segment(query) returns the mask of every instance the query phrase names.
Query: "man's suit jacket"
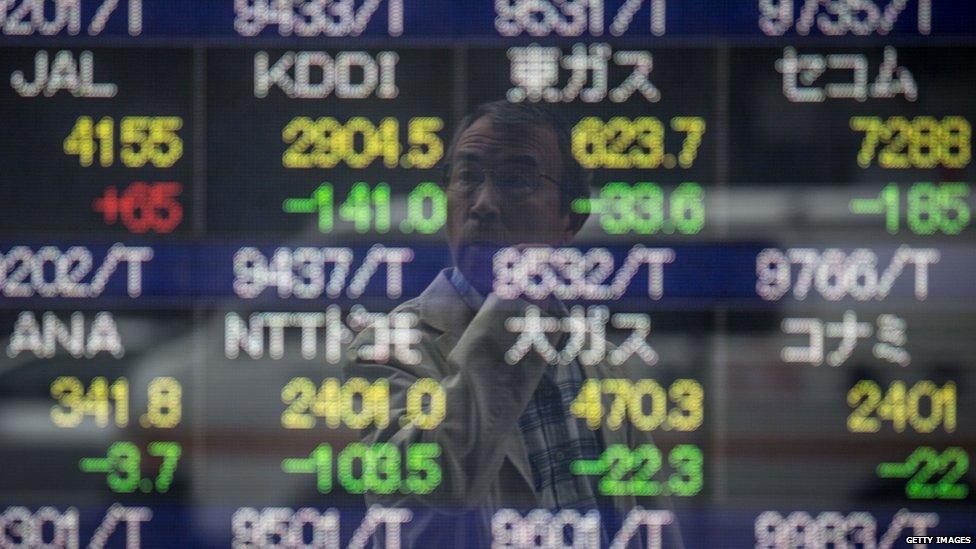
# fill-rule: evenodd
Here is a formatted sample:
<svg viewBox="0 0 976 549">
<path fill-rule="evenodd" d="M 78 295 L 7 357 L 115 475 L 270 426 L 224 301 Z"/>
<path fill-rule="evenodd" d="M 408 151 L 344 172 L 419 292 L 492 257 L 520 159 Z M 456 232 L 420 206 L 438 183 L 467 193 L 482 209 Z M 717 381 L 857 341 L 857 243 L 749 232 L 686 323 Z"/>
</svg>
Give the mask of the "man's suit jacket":
<svg viewBox="0 0 976 549">
<path fill-rule="evenodd" d="M 419 318 L 420 342 L 411 347 L 421 352 L 419 364 L 406 364 L 392 358 L 384 363 L 365 361 L 357 357 L 357 348 L 374 343 L 375 331 L 366 329 L 351 344 L 349 360 L 343 366 L 345 378 L 360 377 L 371 381 L 388 380 L 390 391 L 390 424 L 383 429 L 371 428 L 363 432 L 364 443 L 389 442 L 398 445 L 403 456 L 409 443 L 434 442 L 440 445 L 441 485 L 429 495 L 368 495 L 367 502 L 392 507 L 406 507 L 414 511 L 412 521 L 403 525 L 401 542 L 404 547 L 490 547 L 492 515 L 501 508 L 522 510 L 539 507 L 533 488 L 533 474 L 517 422 L 548 365 L 538 353 L 530 352 L 514 366 L 505 362 L 504 355 L 520 335 L 506 330 L 504 321 L 511 316 L 523 316 L 526 300 L 503 300 L 491 293 L 476 313 L 465 304 L 444 270 L 421 295 L 398 306 L 394 311 L 415 313 Z M 406 410 L 406 393 L 412 384 L 423 377 L 437 380 L 446 392 L 447 417 L 433 430 L 423 430 L 400 421 Z M 646 377 L 647 366 L 635 363 L 615 366 L 603 363 L 582 368 L 585 378 L 637 378 Z M 624 444 L 632 448 L 651 441 L 647 433 L 637 431 L 628 423 L 617 431 L 602 427 L 597 434 L 604 448 L 612 444 Z M 613 506 L 622 518 L 639 503 L 631 496 L 612 497 Z M 664 527 L 664 547 L 681 547 L 677 523 Z M 640 500 L 644 509 L 668 509 L 667 500 Z M 637 535 L 629 546 L 646 546 Z M 605 396 L 607 408 L 611 397 Z"/>
</svg>

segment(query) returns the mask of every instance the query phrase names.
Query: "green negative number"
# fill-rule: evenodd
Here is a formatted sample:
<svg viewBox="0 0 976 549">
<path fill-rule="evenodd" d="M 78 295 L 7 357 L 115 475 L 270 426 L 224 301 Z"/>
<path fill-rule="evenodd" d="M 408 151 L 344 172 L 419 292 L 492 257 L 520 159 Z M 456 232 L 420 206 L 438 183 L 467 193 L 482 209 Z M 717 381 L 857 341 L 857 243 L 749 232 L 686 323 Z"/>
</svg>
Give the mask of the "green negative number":
<svg viewBox="0 0 976 549">
<path fill-rule="evenodd" d="M 647 496 L 670 495 L 686 497 L 698 494 L 703 486 L 703 454 L 697 446 L 686 444 L 676 446 L 668 454 L 667 463 L 671 472 L 664 483 L 652 478 L 661 471 L 664 465 L 660 450 L 655 445 L 642 445 L 632 450 L 625 445 L 615 444 L 608 447 L 601 456 L 600 460 L 594 462 L 578 461 L 573 464 L 573 474 L 603 474 L 598 483 L 598 489 L 603 495 L 618 496 Z"/>
<path fill-rule="evenodd" d="M 909 458 L 906 464 L 917 469 L 906 484 L 906 494 L 913 499 L 963 499 L 968 495 L 969 489 L 965 484 L 957 484 L 960 478 L 967 473 L 969 466 L 969 456 L 961 447 L 952 447 L 948 448 L 940 454 L 930 447 L 920 447 Z M 942 476 L 933 483 L 929 482 L 940 474 Z"/>
<path fill-rule="evenodd" d="M 618 188 L 617 192 L 622 196 L 618 204 L 624 207 L 621 212 L 630 220 L 624 220 L 624 225 L 618 225 L 618 229 L 624 229 L 615 233 L 607 229 L 608 233 L 619 234 L 632 231 L 638 234 L 651 234 L 660 231 L 664 223 L 664 197 L 660 187 L 652 183 L 636 183 L 631 189 Z M 612 183 L 612 185 L 627 185 L 620 183 Z"/>
<path fill-rule="evenodd" d="M 572 207 L 578 213 L 597 213 L 601 227 L 609 234 L 649 234 L 664 233 L 697 234 L 702 230 L 705 224 L 704 190 L 695 182 L 684 182 L 667 194 L 656 183 L 642 182 L 632 184 L 621 182 L 610 182 L 601 189 L 598 198 L 579 199 L 573 202 Z"/>
<path fill-rule="evenodd" d="M 106 454 L 111 468 L 108 472 L 106 480 L 109 487 L 113 492 L 122 493 L 133 493 L 139 485 L 141 478 L 141 462 L 140 449 L 132 442 L 116 442 L 111 445 Z"/>
<path fill-rule="evenodd" d="M 632 454 L 634 458 L 636 468 L 632 479 L 630 482 L 630 491 L 636 496 L 649 496 L 656 495 L 661 493 L 660 483 L 651 479 L 660 469 L 662 465 L 662 458 L 661 453 L 658 448 L 652 445 L 642 445 L 634 450 Z"/>
<path fill-rule="evenodd" d="M 167 492 L 171 486 L 177 465 L 182 453 L 181 445 L 176 442 L 150 442 L 146 450 L 149 455 L 162 458 L 162 460 L 155 483 L 156 491 L 163 493 Z"/>
<path fill-rule="evenodd" d="M 672 193 L 670 199 L 670 216 L 677 232 L 683 234 L 697 234 L 703 229 L 705 222 L 704 192 L 699 184 L 691 182 L 683 182 Z"/>
<path fill-rule="evenodd" d="M 630 493 L 630 482 L 624 479 L 634 468 L 634 454 L 624 445 L 611 445 L 604 452 L 602 458 L 604 462 L 609 464 L 607 474 L 599 480 L 599 486 L 600 492 L 606 495 L 624 495 Z"/>
<path fill-rule="evenodd" d="M 426 494 L 432 492 L 441 482 L 442 474 L 438 459 L 441 453 L 440 444 L 432 443 L 412 443 L 407 448 L 407 471 L 406 486 L 409 492 L 417 494 Z"/>
<path fill-rule="evenodd" d="M 940 232 L 949 235 L 959 234 L 969 224 L 971 217 L 970 207 L 965 201 L 969 194 L 969 186 L 964 183 L 945 183 L 938 185 L 923 182 L 912 185 L 907 194 L 907 205 L 906 212 L 907 222 L 911 231 L 917 234 L 928 235 Z"/>
<path fill-rule="evenodd" d="M 390 494 L 399 489 L 401 484 L 401 455 L 398 447 L 389 443 L 380 443 L 373 446 L 367 456 L 367 465 L 366 470 L 371 473 L 371 477 L 368 481 L 368 485 L 373 492 L 380 494 Z"/>
<path fill-rule="evenodd" d="M 355 230 L 361 234 L 369 232 L 372 227 L 377 233 L 385 233 L 389 231 L 390 225 L 390 187 L 385 183 L 378 183 L 372 190 L 369 184 L 362 182 L 356 182 L 350 189 L 345 200 L 338 208 L 338 215 L 340 219 L 353 223 Z"/>
<path fill-rule="evenodd" d="M 668 461 L 675 472 L 669 477 L 668 484 L 671 494 L 677 496 L 691 496 L 699 493 L 703 485 L 703 458 L 701 450 L 697 446 L 686 444 L 675 446 L 669 454 Z"/>
<path fill-rule="evenodd" d="M 876 198 L 853 199 L 850 203 L 850 211 L 855 214 L 884 215 L 886 230 L 892 234 L 898 234 L 903 216 L 911 232 L 921 235 L 932 235 L 940 232 L 947 235 L 957 235 L 968 227 L 971 221 L 971 208 L 967 201 L 970 194 L 970 184 L 958 182 L 949 182 L 936 184 L 929 182 L 919 182 L 911 185 L 905 194 L 905 210 L 901 208 L 902 196 L 901 189 L 897 183 L 891 183 L 885 186 Z"/>
<path fill-rule="evenodd" d="M 431 492 L 440 484 L 442 474 L 437 459 L 440 455 L 440 446 L 434 443 L 412 443 L 406 447 L 406 479 L 402 473 L 402 460 L 399 447 L 392 443 L 377 443 L 370 445 L 357 442 L 348 445 L 338 454 L 336 467 L 339 484 L 350 494 L 362 494 L 369 492 L 380 494 L 392 494 L 405 487 L 408 493 L 426 494 Z M 322 464 L 318 463 L 318 470 L 322 472 Z"/>
<path fill-rule="evenodd" d="M 407 200 L 407 214 L 406 219 L 401 226 L 402 232 L 410 232 L 415 231 L 422 234 L 433 234 L 440 230 L 445 224 L 447 217 L 447 198 L 443 189 L 437 184 L 430 182 L 424 182 L 415 187 L 409 194 Z"/>
<path fill-rule="evenodd" d="M 331 446 L 327 444 L 319 444 L 313 452 L 312 455 L 316 477 L 316 482 L 317 488 L 320 493 L 328 493 L 332 490 L 333 484 L 332 476 L 333 472 L 333 454 Z"/>
<path fill-rule="evenodd" d="M 371 454 L 370 447 L 363 443 L 355 442 L 348 445 L 339 453 L 337 461 L 337 473 L 339 482 L 346 491 L 353 494 L 364 494 L 367 490 L 368 481 L 372 479 L 373 472 L 368 470 L 367 455 Z M 357 468 L 357 460 L 359 473 L 358 478 L 355 472 Z"/>
</svg>

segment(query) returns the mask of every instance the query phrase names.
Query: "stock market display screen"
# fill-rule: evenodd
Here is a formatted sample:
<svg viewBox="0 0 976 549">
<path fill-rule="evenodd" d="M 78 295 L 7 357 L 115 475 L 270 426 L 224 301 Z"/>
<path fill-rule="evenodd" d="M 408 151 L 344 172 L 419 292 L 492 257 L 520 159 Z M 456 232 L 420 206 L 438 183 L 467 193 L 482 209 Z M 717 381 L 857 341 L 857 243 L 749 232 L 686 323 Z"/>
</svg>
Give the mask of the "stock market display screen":
<svg viewBox="0 0 976 549">
<path fill-rule="evenodd" d="M 972 127 L 976 120 L 976 3 L 949 0 L 0 0 L 0 547 L 651 547 L 882 548 L 964 543 L 976 534 L 976 237 Z M 505 207 L 528 200 L 518 185 L 543 179 L 496 164 L 458 175 L 451 139 L 479 104 L 497 102 L 550 109 L 569 123 L 566 151 L 588 174 L 588 192 L 563 203 L 563 219 L 587 217 L 580 230 L 556 246 L 523 241 L 494 251 L 489 292 L 466 292 L 448 244 L 458 181 L 487 175 Z M 447 293 L 460 307 L 435 309 Z M 520 141 L 539 145 L 530 127 Z M 595 505 L 567 505 L 576 495 Z"/>
</svg>

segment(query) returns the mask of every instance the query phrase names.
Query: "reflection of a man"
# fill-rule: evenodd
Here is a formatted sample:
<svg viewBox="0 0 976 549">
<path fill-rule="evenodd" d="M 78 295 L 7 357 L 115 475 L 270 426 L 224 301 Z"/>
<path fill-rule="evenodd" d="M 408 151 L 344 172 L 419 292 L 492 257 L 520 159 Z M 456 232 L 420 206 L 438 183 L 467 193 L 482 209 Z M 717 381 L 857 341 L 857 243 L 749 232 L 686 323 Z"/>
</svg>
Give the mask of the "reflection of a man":
<svg viewBox="0 0 976 549">
<path fill-rule="evenodd" d="M 444 182 L 448 198 L 448 239 L 455 267 L 442 271 L 424 292 L 396 309 L 418 315 L 422 341 L 414 346 L 423 355 L 418 364 L 372 363 L 356 358 L 345 367 L 345 376 L 389 381 L 392 418 L 404 416 L 408 388 L 420 378 L 434 378 L 446 389 L 447 417 L 434 429 L 426 430 L 394 420 L 387 428 L 367 430 L 366 441 L 396 443 L 404 457 L 411 443 L 428 442 L 440 444 L 442 476 L 439 487 L 428 495 L 371 496 L 369 502 L 414 509 L 413 519 L 403 526 L 403 545 L 457 547 L 491 544 L 493 514 L 500 509 L 577 510 L 581 515 L 595 510 L 600 512 L 599 546 L 607 546 L 636 502 L 634 496 L 601 496 L 595 478 L 571 474 L 571 463 L 576 460 L 595 460 L 610 444 L 624 444 L 631 448 L 650 441 L 631 428 L 591 430 L 568 410 L 586 378 L 641 378 L 641 365 L 610 366 L 604 363 L 583 368 L 576 362 L 552 367 L 537 353 L 530 353 L 513 366 L 502 357 L 519 335 L 506 329 L 504 322 L 534 304 L 550 316 L 562 317 L 566 308 L 556 300 L 531 304 L 524 300 L 502 300 L 492 292 L 492 256 L 501 247 L 564 246 L 574 237 L 586 218 L 570 210 L 572 200 L 589 195 L 584 175 L 572 155 L 570 129 L 562 119 L 541 106 L 496 102 L 483 105 L 462 121 L 449 150 Z M 366 329 L 352 345 L 352 358 L 360 346 L 373 344 L 374 332 Z M 664 546 L 679 545 L 675 525 L 664 528 Z M 641 533 L 630 541 L 633 546 L 646 546 Z M 661 508 L 659 501 L 640 502 L 647 509 Z M 552 333 L 553 345 L 561 346 Z"/>
</svg>

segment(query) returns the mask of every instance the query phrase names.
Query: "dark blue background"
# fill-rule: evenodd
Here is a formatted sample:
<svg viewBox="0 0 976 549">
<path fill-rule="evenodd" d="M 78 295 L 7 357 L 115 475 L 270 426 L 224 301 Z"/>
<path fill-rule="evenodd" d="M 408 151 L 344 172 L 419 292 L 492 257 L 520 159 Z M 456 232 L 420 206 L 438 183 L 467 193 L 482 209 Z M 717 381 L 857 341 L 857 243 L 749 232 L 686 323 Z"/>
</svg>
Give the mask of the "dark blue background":
<svg viewBox="0 0 976 549">
<path fill-rule="evenodd" d="M 405 17 L 403 38 L 433 38 L 439 36 L 505 40 L 494 27 L 495 12 L 493 0 L 404 0 Z M 756 0 L 711 0 L 707 1 L 669 0 L 666 9 L 666 36 L 733 37 L 766 37 L 758 27 L 759 13 Z M 233 0 L 143 0 L 143 28 L 141 37 L 235 37 Z M 932 2 L 932 36 L 976 36 L 976 4 L 967 0 L 945 1 Z M 924 38 L 917 30 L 918 0 L 911 0 L 901 13 L 889 35 L 872 37 L 883 41 L 898 36 Z M 120 37 L 138 40 L 129 36 L 126 25 L 127 2 L 123 0 L 100 36 L 107 38 Z M 650 37 L 650 0 L 645 0 L 624 36 Z M 387 37 L 387 17 L 389 0 L 382 0 L 362 36 Z M 89 39 L 85 30 L 100 2 L 84 0 L 82 4 L 82 31 L 77 38 Z M 603 8 L 606 28 L 625 0 L 606 0 Z M 269 27 L 261 36 L 278 36 L 277 27 Z M 795 0 L 794 17 L 798 17 L 803 1 Z M 891 0 L 874 0 L 882 11 Z M 0 40 L 15 41 L 24 37 L 2 36 Z M 784 36 L 797 39 L 795 28 Z M 308 38 L 291 37 L 296 41 L 308 43 Z M 810 33 L 811 37 L 821 36 L 815 27 Z M 604 32 L 603 39 L 614 38 L 609 32 Z M 860 37 L 847 36 L 854 40 L 864 40 Z"/>
<path fill-rule="evenodd" d="M 245 241 L 240 243 L 214 242 L 145 244 L 153 249 L 153 259 L 142 264 L 142 296 L 130 298 L 126 290 L 127 264 L 120 262 L 101 296 L 93 300 L 78 298 L 62 300 L 75 306 L 96 302 L 103 307 L 108 302 L 119 308 L 151 308 L 163 305 L 179 307 L 230 299 L 248 304 L 287 303 L 291 306 L 321 307 L 326 301 L 350 305 L 361 301 L 369 307 L 389 307 L 420 294 L 442 269 L 450 264 L 449 253 L 445 245 L 411 245 L 415 255 L 412 262 L 403 264 L 403 295 L 397 299 L 386 299 L 386 266 L 382 265 L 370 280 L 362 297 L 352 301 L 343 295 L 332 301 L 324 294 L 317 299 L 280 298 L 276 286 L 269 286 L 255 299 L 241 299 L 234 293 L 233 257 L 244 246 L 255 246 L 270 261 L 278 246 Z M 623 310 L 635 304 L 644 309 L 662 306 L 705 307 L 728 305 L 751 308 L 773 307 L 782 302 L 795 302 L 792 289 L 778 301 L 764 301 L 756 293 L 756 257 L 763 248 L 780 247 L 775 243 L 746 243 L 666 246 L 675 251 L 676 261 L 664 265 L 664 297 L 660 300 L 650 300 L 647 293 L 648 267 L 642 266 L 632 278 L 621 302 L 606 303 Z M 976 299 L 976 286 L 961 282 L 952 273 L 974 269 L 973 255 L 962 247 L 940 246 L 941 260 L 929 267 L 929 295 L 942 299 Z M 907 265 L 897 279 L 888 299 L 914 303 L 914 265 Z M 92 252 L 93 268 L 82 282 L 89 282 L 102 264 L 111 244 L 84 244 Z M 609 285 L 624 263 L 631 246 L 606 246 L 614 256 L 614 271 L 603 284 Z M 27 245 L 35 252 L 42 245 L 53 245 L 64 251 L 78 242 L 0 243 L 0 253 L 5 253 L 14 245 Z M 874 248 L 878 256 L 877 273 L 881 274 L 889 265 L 895 247 Z M 362 263 L 370 246 L 351 246 L 354 256 L 347 284 Z M 28 307 L 32 302 L 49 304 L 59 299 L 35 297 L 31 298 L 3 297 L 7 302 Z M 823 304 L 824 300 L 814 288 L 804 300 Z M 45 269 L 47 282 L 54 281 L 53 265 L 47 262 Z M 289 242 L 288 249 L 317 244 Z M 794 285 L 801 266 L 794 266 L 792 280 Z M 857 303 L 849 297 L 840 303 Z M 326 263 L 327 280 L 332 267 Z M 126 246 L 140 246 L 130 240 Z"/>
</svg>

